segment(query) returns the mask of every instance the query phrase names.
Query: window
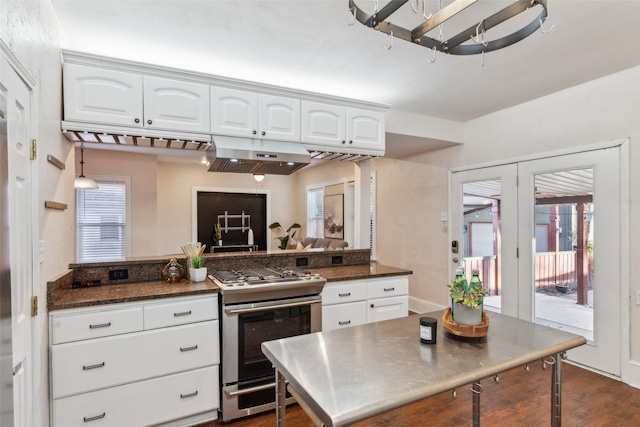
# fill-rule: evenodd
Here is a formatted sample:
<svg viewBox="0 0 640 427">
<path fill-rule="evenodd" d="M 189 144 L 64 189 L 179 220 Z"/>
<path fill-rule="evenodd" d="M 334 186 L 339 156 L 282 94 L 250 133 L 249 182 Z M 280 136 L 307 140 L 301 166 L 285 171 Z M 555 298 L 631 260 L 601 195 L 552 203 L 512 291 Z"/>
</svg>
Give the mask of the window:
<svg viewBox="0 0 640 427">
<path fill-rule="evenodd" d="M 324 204 L 324 185 L 331 185 L 334 183 L 326 183 L 320 188 L 312 188 L 308 189 L 307 198 L 307 236 L 324 238 L 323 202 Z M 354 181 L 344 182 L 344 209 L 345 231 L 344 239 L 346 240 L 351 248 L 355 248 L 355 185 Z M 376 255 L 375 249 L 376 195 L 376 174 L 372 171 L 369 197 L 370 215 L 368 219 L 370 230 L 370 240 L 371 256 L 374 260 Z"/>
<path fill-rule="evenodd" d="M 324 191 L 323 187 L 318 189 L 311 189 L 308 191 L 307 204 L 308 202 L 307 211 L 307 233 L 308 237 L 324 237 L 323 212 L 323 207 Z"/>
<path fill-rule="evenodd" d="M 115 181 L 97 181 L 100 187 L 99 189 L 76 189 L 76 216 L 77 226 L 76 230 L 77 250 L 76 257 L 78 262 L 85 262 L 119 260 L 124 260 L 128 255 L 127 240 L 127 183 Z"/>
</svg>

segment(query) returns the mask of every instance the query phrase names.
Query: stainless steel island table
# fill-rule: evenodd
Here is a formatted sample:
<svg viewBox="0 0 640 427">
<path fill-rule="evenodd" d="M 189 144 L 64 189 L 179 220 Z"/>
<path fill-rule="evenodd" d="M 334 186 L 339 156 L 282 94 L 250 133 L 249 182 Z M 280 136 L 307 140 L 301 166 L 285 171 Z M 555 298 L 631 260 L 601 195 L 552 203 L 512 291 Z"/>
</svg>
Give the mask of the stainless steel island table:
<svg viewBox="0 0 640 427">
<path fill-rule="evenodd" d="M 584 337 L 491 312 L 488 336 L 481 339 L 461 339 L 452 336 L 442 329 L 441 311 L 398 319 L 271 341 L 262 343 L 262 350 L 275 367 L 277 379 L 276 414 L 278 427 L 285 426 L 285 385 L 287 381 L 304 408 L 316 415 L 325 426 L 338 426 L 347 425 L 442 392 L 473 383 L 473 426 L 480 424 L 480 380 L 543 358 L 551 368 L 551 426 L 561 427 L 561 369 L 563 353 L 567 350 L 587 343 Z M 438 319 L 436 345 L 422 344 L 419 337 L 419 320 L 423 315 Z"/>
</svg>

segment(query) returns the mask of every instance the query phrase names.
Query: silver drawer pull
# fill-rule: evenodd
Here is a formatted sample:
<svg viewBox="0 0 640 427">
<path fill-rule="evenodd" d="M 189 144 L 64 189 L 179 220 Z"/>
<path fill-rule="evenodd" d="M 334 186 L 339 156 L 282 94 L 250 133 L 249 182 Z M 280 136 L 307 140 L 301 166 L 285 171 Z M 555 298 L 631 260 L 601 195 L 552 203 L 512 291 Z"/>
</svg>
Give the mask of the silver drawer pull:
<svg viewBox="0 0 640 427">
<path fill-rule="evenodd" d="M 83 370 L 89 370 L 103 367 L 105 366 L 105 362 L 103 362 L 98 364 L 92 365 L 83 365 Z"/>
<path fill-rule="evenodd" d="M 346 297 L 351 295 L 351 292 L 346 292 L 348 293 L 340 293 L 338 294 L 340 298 L 341 297 Z"/>
<path fill-rule="evenodd" d="M 192 313 L 192 311 L 191 310 L 183 312 L 175 313 L 174 312 L 174 317 L 177 317 L 191 315 Z"/>
<path fill-rule="evenodd" d="M 395 287 L 391 287 L 393 288 L 384 288 L 384 290 L 385 292 L 390 291 L 394 291 L 395 289 Z"/>
<path fill-rule="evenodd" d="M 339 323 L 338 321 L 339 325 L 347 325 L 351 323 L 351 321 L 349 320 L 347 321 L 339 321 Z"/>
<path fill-rule="evenodd" d="M 198 392 L 197 389 L 196 391 L 191 393 L 185 394 L 180 394 L 180 397 L 183 399 L 191 397 L 197 396 Z"/>
<path fill-rule="evenodd" d="M 196 350 L 198 349 L 198 345 L 193 345 L 195 346 L 187 347 L 180 347 L 180 351 L 183 352 L 189 351 Z"/>
<path fill-rule="evenodd" d="M 104 418 L 106 416 L 106 412 L 104 412 L 100 415 L 99 415 L 91 417 L 84 417 L 84 422 L 88 422 Z"/>
<path fill-rule="evenodd" d="M 99 328 L 110 327 L 111 326 L 111 322 L 107 322 L 109 323 L 97 324 L 91 324 L 89 325 L 90 329 L 95 329 Z"/>
</svg>

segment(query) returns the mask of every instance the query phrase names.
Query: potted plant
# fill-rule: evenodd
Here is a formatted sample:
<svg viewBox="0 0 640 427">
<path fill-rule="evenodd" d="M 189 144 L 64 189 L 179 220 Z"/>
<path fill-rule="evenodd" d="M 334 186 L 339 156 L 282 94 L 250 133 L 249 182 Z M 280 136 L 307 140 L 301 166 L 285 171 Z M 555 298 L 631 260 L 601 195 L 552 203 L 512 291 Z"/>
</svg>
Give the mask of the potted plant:
<svg viewBox="0 0 640 427">
<path fill-rule="evenodd" d="M 204 265 L 204 261 L 203 257 L 199 256 L 191 257 L 191 266 L 189 269 L 190 277 L 192 282 L 201 282 L 205 281 L 207 274 L 207 269 Z"/>
<path fill-rule="evenodd" d="M 471 282 L 467 282 L 461 270 L 456 270 L 456 276 L 448 286 L 452 302 L 452 309 L 454 321 L 459 324 L 472 326 L 476 326 L 482 324 L 483 298 L 487 294 L 487 290 L 483 288 L 482 282 L 479 278 L 477 270 L 473 270 Z"/>
<path fill-rule="evenodd" d="M 216 223 L 214 227 L 214 235 L 216 242 L 218 246 L 222 246 L 222 242 L 221 227 L 219 223 Z"/>
<path fill-rule="evenodd" d="M 286 230 L 281 226 L 279 222 L 275 222 L 269 225 L 269 229 L 275 232 L 278 228 L 281 235 L 274 238 L 280 240 L 280 244 L 278 247 L 281 249 L 287 249 L 287 247 L 289 240 L 294 238 L 297 231 L 297 229 L 301 229 L 301 225 L 297 223 L 293 224 Z"/>
</svg>

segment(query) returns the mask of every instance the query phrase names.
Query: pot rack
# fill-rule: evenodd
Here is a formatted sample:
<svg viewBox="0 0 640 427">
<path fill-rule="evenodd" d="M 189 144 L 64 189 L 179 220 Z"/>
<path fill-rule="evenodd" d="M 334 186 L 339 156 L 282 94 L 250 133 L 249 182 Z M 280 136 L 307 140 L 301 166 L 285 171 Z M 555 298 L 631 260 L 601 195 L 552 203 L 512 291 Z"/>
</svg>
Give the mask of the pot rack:
<svg viewBox="0 0 640 427">
<path fill-rule="evenodd" d="M 425 21 L 413 29 L 407 29 L 391 23 L 387 20 L 405 4 L 409 3 L 414 13 L 419 13 L 420 0 L 392 0 L 379 10 L 378 5 L 378 0 L 374 0 L 374 13 L 370 15 L 358 7 L 355 0 L 349 0 L 349 8 L 355 20 L 346 24 L 352 25 L 357 21 L 366 26 L 389 35 L 389 42 L 384 48 L 391 49 L 393 42 L 393 36 L 431 49 L 434 51 L 433 63 L 436 52 L 457 55 L 465 55 L 482 54 L 504 48 L 520 41 L 532 34 L 539 29 L 544 33 L 549 32 L 542 29 L 542 25 L 548 16 L 547 5 L 547 0 L 519 0 L 496 13 L 448 39 L 444 40 L 441 26 L 438 40 L 425 34 L 439 26 L 478 1 L 479 0 L 456 0 L 431 15 L 426 16 L 426 0 L 422 0 L 423 16 Z M 491 41 L 485 41 L 485 33 L 490 29 L 527 10 L 537 6 L 541 6 L 541 12 L 531 23 L 508 35 Z"/>
</svg>

